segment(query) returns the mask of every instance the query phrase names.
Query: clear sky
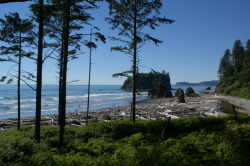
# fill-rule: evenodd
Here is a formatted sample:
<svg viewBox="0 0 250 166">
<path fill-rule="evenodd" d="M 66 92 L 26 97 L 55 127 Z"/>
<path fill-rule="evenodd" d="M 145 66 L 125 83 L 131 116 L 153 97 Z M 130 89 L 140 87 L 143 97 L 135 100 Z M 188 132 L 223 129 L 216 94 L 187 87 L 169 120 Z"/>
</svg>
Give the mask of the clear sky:
<svg viewBox="0 0 250 166">
<path fill-rule="evenodd" d="M 220 59 L 223 55 L 226 49 L 231 49 L 235 40 L 241 40 L 245 47 L 247 39 L 250 39 L 250 23 L 249 19 L 250 13 L 250 0 L 163 0 L 162 16 L 176 20 L 176 22 L 170 25 L 163 25 L 154 31 L 148 31 L 151 35 L 165 41 L 160 46 L 156 46 L 152 43 L 146 44 L 142 49 L 139 56 L 141 66 L 146 66 L 158 71 L 164 70 L 170 73 L 171 83 L 174 84 L 180 81 L 197 82 L 213 80 L 217 79 L 217 71 Z M 130 70 L 132 64 L 128 56 L 120 53 L 110 52 L 110 47 L 117 44 L 107 39 L 107 44 L 99 44 L 98 49 L 93 51 L 93 55 L 92 84 L 101 85 L 105 85 L 114 84 L 118 85 L 122 84 L 125 78 L 112 78 L 112 74 L 119 72 Z M 89 50 L 83 47 L 85 54 L 79 55 L 79 58 L 69 63 L 68 81 L 81 80 L 75 84 L 87 84 L 88 78 L 88 64 Z M 93 14 L 96 19 L 93 24 L 99 27 L 104 35 L 109 36 L 115 35 L 117 33 L 109 29 L 110 26 L 103 19 L 108 16 L 107 6 L 100 2 L 100 9 L 93 11 Z M 0 4 L 0 17 L 9 12 L 19 12 L 22 18 L 25 18 L 29 12 L 28 7 L 31 2 Z M 44 63 L 44 73 L 43 80 L 45 84 L 56 84 L 57 69 L 55 60 L 49 59 Z M 35 63 L 24 59 L 23 69 L 30 71 L 35 73 Z M 0 63 L 0 76 L 5 75 L 11 65 L 7 63 Z M 140 72 L 149 72 L 150 70 L 144 67 L 140 67 Z M 88 28 L 82 30 L 83 33 L 89 33 Z"/>
</svg>

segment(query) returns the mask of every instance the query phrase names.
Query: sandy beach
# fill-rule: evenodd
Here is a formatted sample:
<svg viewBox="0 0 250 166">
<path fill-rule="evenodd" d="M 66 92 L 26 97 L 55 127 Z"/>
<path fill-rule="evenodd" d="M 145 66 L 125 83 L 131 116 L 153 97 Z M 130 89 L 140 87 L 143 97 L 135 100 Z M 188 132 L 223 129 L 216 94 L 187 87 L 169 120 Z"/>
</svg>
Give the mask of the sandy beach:
<svg viewBox="0 0 250 166">
<path fill-rule="evenodd" d="M 219 107 L 222 100 L 226 101 L 237 106 L 237 111 L 245 114 L 250 115 L 250 100 L 243 99 L 234 97 L 225 96 L 217 94 L 210 93 L 208 94 L 201 94 L 197 97 L 185 97 L 186 103 L 177 103 L 174 97 L 172 98 L 148 99 L 138 102 L 136 108 L 136 120 L 159 120 L 169 118 L 176 118 L 188 116 L 202 117 L 211 116 L 216 116 L 227 115 L 221 111 Z M 110 108 L 94 111 L 89 112 L 89 122 L 107 121 L 118 120 L 129 120 L 130 118 L 131 109 L 130 106 L 122 107 Z M 86 112 L 74 112 L 66 115 L 66 124 L 76 126 L 86 125 Z M 5 131 L 9 129 L 17 126 L 17 118 L 11 118 L 9 119 L 4 119 L 0 120 L 0 130 Z M 47 115 L 42 117 L 41 121 L 42 125 L 58 125 L 58 115 Z M 35 119 L 34 117 L 27 117 L 21 119 L 21 125 L 34 125 Z"/>
</svg>

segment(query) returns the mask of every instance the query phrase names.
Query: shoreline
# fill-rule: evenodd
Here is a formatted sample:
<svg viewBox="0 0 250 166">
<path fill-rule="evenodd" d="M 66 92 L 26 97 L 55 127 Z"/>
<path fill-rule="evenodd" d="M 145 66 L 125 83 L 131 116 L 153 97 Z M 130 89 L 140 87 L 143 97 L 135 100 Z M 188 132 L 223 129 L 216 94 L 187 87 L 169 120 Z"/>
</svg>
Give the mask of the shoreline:
<svg viewBox="0 0 250 166">
<path fill-rule="evenodd" d="M 213 98 L 221 101 L 225 101 L 231 104 L 236 106 L 237 107 L 236 110 L 237 112 L 245 114 L 249 116 L 250 116 L 250 100 L 242 98 L 235 97 L 231 96 L 226 96 L 219 94 L 215 94 L 211 96 Z"/>
<path fill-rule="evenodd" d="M 236 106 L 242 107 L 236 111 L 249 115 L 250 115 L 250 100 L 243 99 L 234 97 L 226 96 L 215 94 L 205 94 L 201 93 L 199 97 L 185 97 L 186 103 L 176 103 L 174 97 L 170 98 L 157 98 L 150 99 L 150 98 L 139 101 L 137 101 L 136 112 L 136 120 L 160 120 L 168 118 L 178 118 L 188 116 L 200 117 L 213 116 L 219 116 L 227 114 L 221 112 L 218 107 L 222 100 L 224 100 Z M 89 112 L 89 123 L 103 121 L 126 120 L 130 120 L 131 106 L 125 106 L 121 107 L 117 107 L 109 108 L 92 111 Z M 66 125 L 79 126 L 86 125 L 86 111 L 82 112 L 66 113 Z M 10 118 L 6 119 L 0 119 L 0 131 L 5 131 L 12 128 L 16 128 L 17 124 L 17 118 Z M 53 115 L 42 115 L 41 122 L 41 126 L 50 125 L 54 126 L 58 124 L 58 113 Z M 34 125 L 35 117 L 25 117 L 21 119 L 21 126 L 30 125 Z"/>
</svg>

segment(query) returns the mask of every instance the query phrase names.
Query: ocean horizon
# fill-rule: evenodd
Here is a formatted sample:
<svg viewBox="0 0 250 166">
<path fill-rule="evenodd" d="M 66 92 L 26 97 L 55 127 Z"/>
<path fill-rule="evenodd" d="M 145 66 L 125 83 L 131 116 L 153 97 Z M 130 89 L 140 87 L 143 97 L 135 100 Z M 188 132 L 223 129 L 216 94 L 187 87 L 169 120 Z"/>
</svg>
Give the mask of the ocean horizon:
<svg viewBox="0 0 250 166">
<path fill-rule="evenodd" d="M 89 110 L 93 111 L 101 109 L 108 108 L 127 106 L 131 104 L 132 98 L 132 92 L 130 91 L 120 89 L 122 85 L 91 85 L 90 96 L 90 106 Z M 0 84 L 0 119 L 17 118 L 17 85 L 9 84 Z M 88 85 L 67 85 L 66 113 L 83 112 L 87 110 Z M 42 94 L 42 115 L 49 115 L 58 114 L 58 85 L 54 84 L 44 84 Z M 21 117 L 30 117 L 35 116 L 35 107 L 36 97 L 35 91 L 26 85 L 21 85 Z M 147 92 L 141 92 L 137 97 L 137 101 L 143 100 L 147 98 Z M 192 88 L 198 93 L 206 88 L 206 86 L 193 86 Z M 185 89 L 190 86 L 181 86 L 172 85 L 173 89 L 181 88 Z M 210 87 L 213 89 L 216 87 Z"/>
</svg>

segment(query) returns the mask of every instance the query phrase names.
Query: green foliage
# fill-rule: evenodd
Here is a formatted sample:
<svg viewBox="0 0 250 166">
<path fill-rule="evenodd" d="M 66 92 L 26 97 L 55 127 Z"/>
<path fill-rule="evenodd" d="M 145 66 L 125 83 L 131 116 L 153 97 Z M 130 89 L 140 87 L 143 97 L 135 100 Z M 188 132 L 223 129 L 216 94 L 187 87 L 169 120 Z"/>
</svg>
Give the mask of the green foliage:
<svg viewBox="0 0 250 166">
<path fill-rule="evenodd" d="M 216 92 L 221 93 L 228 95 L 245 98 L 250 99 L 250 93 L 249 95 L 250 89 L 250 76 L 249 78 L 250 72 L 250 40 L 248 40 L 246 47 L 246 51 L 245 49 L 242 45 L 240 40 L 236 40 L 231 54 L 229 49 L 226 50 L 224 55 L 221 60 L 219 65 L 218 74 L 220 78 L 216 88 Z"/>
<path fill-rule="evenodd" d="M 4 17 L 6 17 L 4 19 L 0 19 L 0 41 L 4 42 L 9 45 L 7 46 L 1 46 L 0 53 L 0 55 L 8 55 L 8 62 L 9 61 L 15 62 L 16 61 L 14 57 L 13 58 L 9 57 L 10 55 L 13 56 L 20 56 L 20 52 L 19 54 L 20 49 L 22 50 L 22 54 L 21 56 L 31 57 L 34 53 L 28 49 L 23 50 L 23 48 L 20 48 L 20 41 L 22 44 L 22 46 L 29 46 L 35 39 L 33 35 L 32 37 L 32 30 L 35 26 L 31 21 L 27 19 L 23 19 L 23 20 L 20 18 L 18 13 L 9 13 L 9 15 L 5 15 Z M 20 32 L 22 35 L 21 42 L 20 40 Z"/>
<path fill-rule="evenodd" d="M 93 46 L 91 47 L 96 49 L 97 45 L 93 42 L 89 43 L 89 40 L 86 40 L 86 35 L 89 35 L 90 32 L 86 32 L 82 35 L 82 30 L 86 27 L 92 27 L 96 31 L 93 35 L 95 41 L 101 41 L 104 43 L 106 42 L 106 38 L 102 34 L 98 32 L 99 28 L 93 26 L 91 23 L 94 19 L 91 14 L 93 10 L 99 7 L 94 3 L 97 1 L 85 1 L 83 4 L 83 0 L 75 0 L 70 2 L 70 20 L 69 27 L 70 31 L 69 38 L 69 50 L 68 52 L 69 56 L 69 60 L 75 59 L 81 50 L 82 43 L 87 47 Z M 44 0 L 44 35 L 47 39 L 45 37 L 44 43 L 44 47 L 53 50 L 53 54 L 60 54 L 62 45 L 63 37 L 63 30 L 62 25 L 65 20 L 64 18 L 65 16 L 65 5 L 66 1 L 50 0 Z M 30 9 L 33 15 L 33 21 L 38 23 L 39 9 L 40 4 L 35 3 L 30 5 Z M 50 50 L 48 54 L 52 54 Z"/>
<path fill-rule="evenodd" d="M 240 116 L 236 122 L 233 116 L 226 116 L 224 117 L 213 117 L 201 118 L 189 117 L 171 120 L 169 124 L 167 120 L 151 121 L 138 121 L 134 124 L 129 121 L 121 121 L 92 123 L 87 126 L 78 127 L 67 126 L 65 130 L 65 145 L 61 151 L 58 148 L 58 132 L 59 128 L 50 126 L 42 127 L 41 134 L 41 143 L 37 143 L 33 141 L 33 135 L 34 127 L 30 126 L 22 127 L 20 133 L 14 129 L 0 133 L 0 165 L 30 165 L 34 166 L 45 165 L 90 165 L 122 165 L 126 166 L 141 165 L 219 165 L 247 165 L 250 161 L 249 153 L 250 137 L 250 118 L 246 116 Z"/>
<path fill-rule="evenodd" d="M 149 1 L 145 0 L 127 1 L 123 0 L 119 1 L 114 0 L 108 1 L 110 10 L 110 18 L 106 18 L 106 21 L 111 25 L 111 29 L 118 29 L 119 31 L 118 35 L 124 37 L 123 39 L 116 37 L 112 37 L 112 40 L 121 41 L 119 42 L 125 43 L 126 47 L 122 46 L 113 47 L 112 49 L 116 51 L 120 51 L 128 54 L 133 55 L 133 49 L 139 49 L 145 42 L 150 41 L 154 42 L 157 45 L 163 42 L 143 32 L 145 28 L 149 28 L 154 30 L 163 23 L 170 24 L 174 22 L 174 20 L 168 19 L 164 17 L 159 17 L 160 13 L 160 9 L 162 8 L 162 2 L 158 0 Z"/>
</svg>

